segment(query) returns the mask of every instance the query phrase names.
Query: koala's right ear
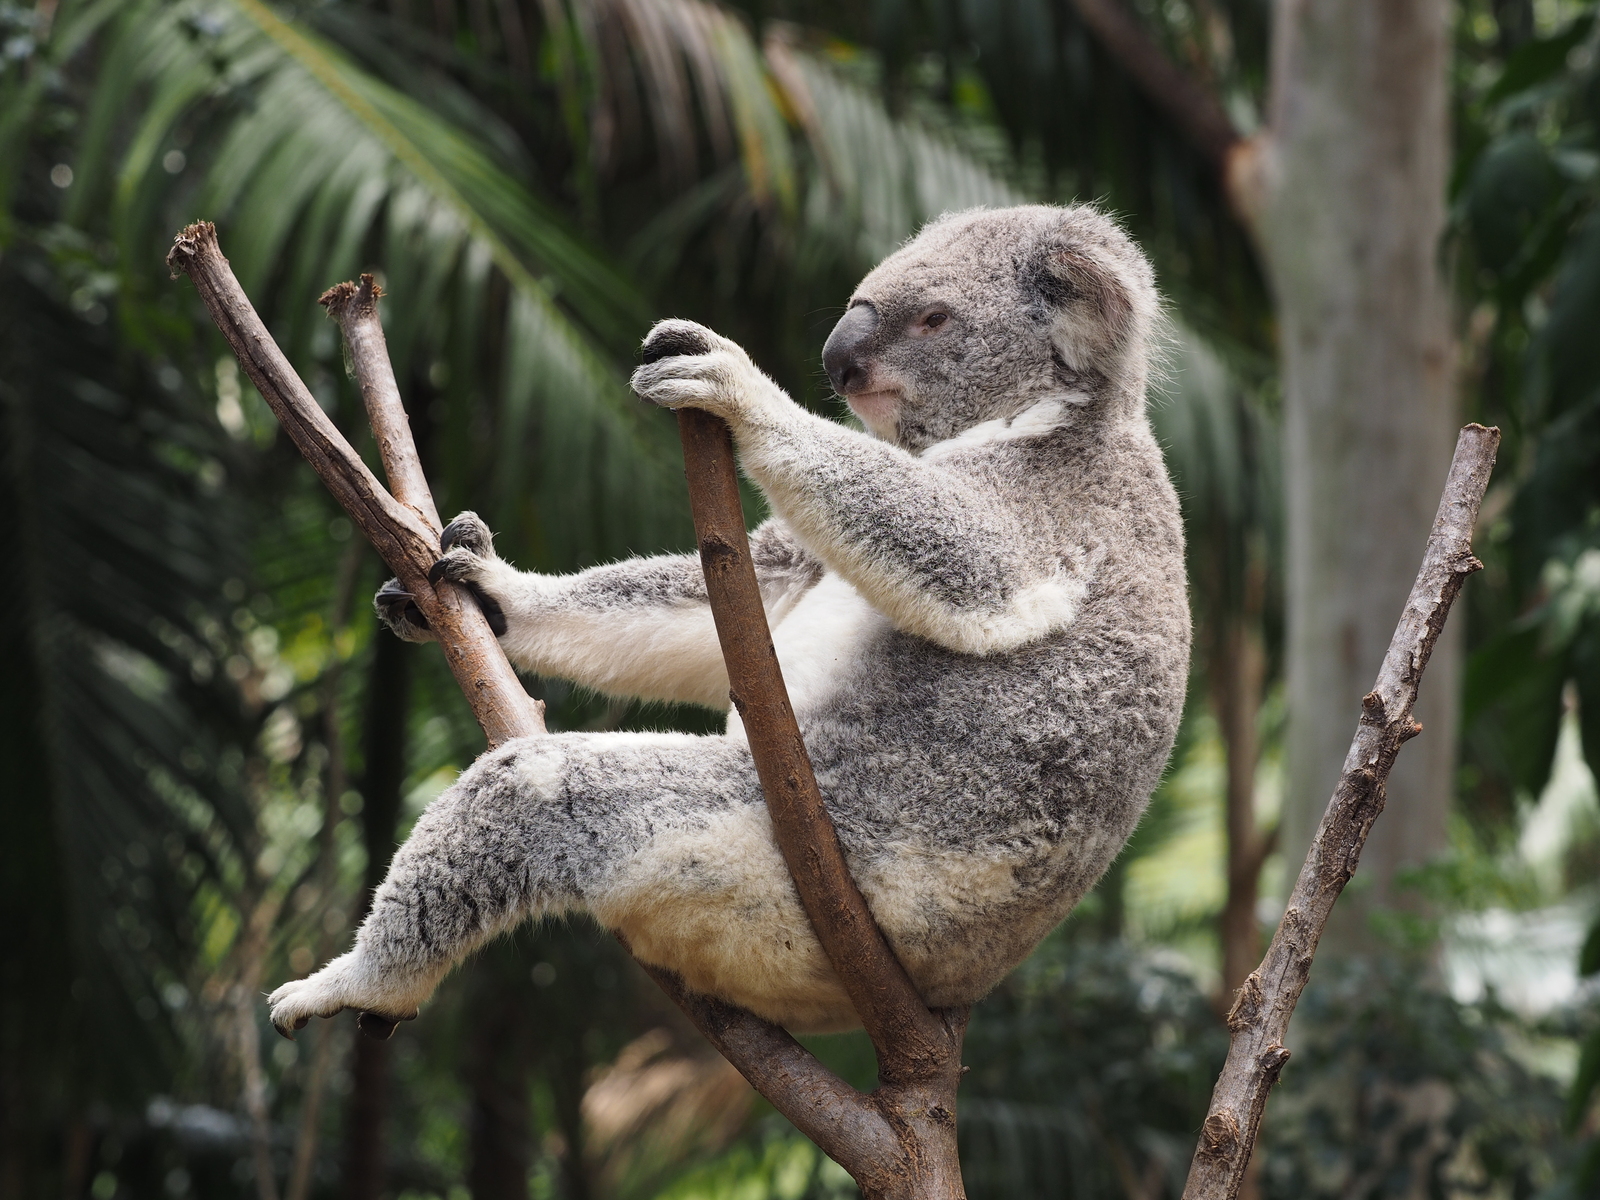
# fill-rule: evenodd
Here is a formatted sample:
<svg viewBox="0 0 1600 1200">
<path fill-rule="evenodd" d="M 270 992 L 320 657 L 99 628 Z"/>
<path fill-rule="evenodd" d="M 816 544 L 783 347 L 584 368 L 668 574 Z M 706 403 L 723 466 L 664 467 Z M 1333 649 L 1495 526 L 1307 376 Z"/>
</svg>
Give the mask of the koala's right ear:
<svg viewBox="0 0 1600 1200">
<path fill-rule="evenodd" d="M 1145 257 L 1114 222 L 1091 209 L 1070 210 L 1059 225 L 1040 241 L 1030 280 L 1053 315 L 1052 340 L 1067 365 L 1077 371 L 1097 371 L 1109 378 L 1118 375 L 1130 351 L 1139 351 L 1146 340 L 1155 308 L 1153 277 Z"/>
</svg>

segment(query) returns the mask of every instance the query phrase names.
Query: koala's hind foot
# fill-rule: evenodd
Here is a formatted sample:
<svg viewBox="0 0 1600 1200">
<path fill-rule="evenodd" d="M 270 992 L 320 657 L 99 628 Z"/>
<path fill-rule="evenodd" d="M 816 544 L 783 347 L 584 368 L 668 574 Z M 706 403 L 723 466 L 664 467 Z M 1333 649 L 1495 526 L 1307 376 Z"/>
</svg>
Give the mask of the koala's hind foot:
<svg viewBox="0 0 1600 1200">
<path fill-rule="evenodd" d="M 802 1028 L 836 1028 L 851 1023 L 849 1003 L 815 940 L 776 845 L 748 747 L 725 738 L 643 733 L 568 734 L 514 740 L 482 757 L 428 807 L 397 854 L 351 952 L 304 981 L 287 984 L 272 995 L 272 1021 L 285 1035 L 308 1018 L 352 1008 L 389 1023 L 412 1016 L 451 967 L 487 941 L 530 917 L 585 910 L 624 936 L 642 960 L 674 970 L 692 987 Z"/>
<path fill-rule="evenodd" d="M 275 990 L 268 999 L 272 1024 L 281 1035 L 292 1039 L 293 1031 L 304 1027 L 312 1016 L 331 1017 L 346 1009 L 358 1010 L 358 1027 L 370 1037 L 389 1038 L 400 1021 L 415 1019 L 421 1001 L 430 992 L 437 978 L 429 979 L 425 988 L 407 986 L 404 972 L 375 972 L 359 945 L 308 978 L 287 983 Z"/>
</svg>

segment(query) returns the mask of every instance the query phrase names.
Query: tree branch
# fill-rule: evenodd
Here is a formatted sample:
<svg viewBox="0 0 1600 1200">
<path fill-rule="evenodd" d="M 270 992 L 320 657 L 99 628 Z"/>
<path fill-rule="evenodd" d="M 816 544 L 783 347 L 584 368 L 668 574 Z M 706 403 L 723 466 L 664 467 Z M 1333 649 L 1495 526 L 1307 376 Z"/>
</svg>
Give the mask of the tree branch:
<svg viewBox="0 0 1600 1200">
<path fill-rule="evenodd" d="M 400 503 L 385 490 L 322 409 L 282 353 L 249 302 L 218 245 L 214 225 L 204 222 L 188 226 L 177 237 L 167 259 L 170 269 L 187 273 L 242 366 L 304 457 L 406 587 L 439 640 L 454 675 L 492 747 L 516 737 L 545 732 L 541 704 L 527 696 L 478 607 L 463 590 L 452 584 L 430 585 L 426 574 L 439 557 L 437 514 L 418 465 L 416 455 L 402 408 L 396 423 L 390 412 L 400 403 L 384 348 L 374 309 L 369 320 L 354 312 L 362 347 L 354 364 L 368 373 L 361 387 L 371 412 L 375 407 L 389 438 L 379 437 L 388 469 L 396 471 L 411 498 L 411 507 Z M 384 360 L 381 373 L 374 371 L 373 354 Z M 387 397 L 378 375 L 387 375 Z"/>
<path fill-rule="evenodd" d="M 818 933 L 878 1048 L 883 1086 L 864 1096 L 831 1073 L 785 1031 L 739 1008 L 689 992 L 672 972 L 643 966 L 742 1075 L 855 1178 L 868 1200 L 963 1200 L 953 1114 L 967 1010 L 928 1011 L 885 942 L 847 871 L 835 833 L 820 800 L 777 666 L 749 555 L 727 427 L 715 418 L 692 412 L 682 424 L 702 557 L 736 701 L 745 719 L 781 846 Z M 342 326 L 390 480 L 401 499 L 387 493 L 318 405 L 267 332 L 222 255 L 211 223 L 199 223 L 177 235 L 168 264 L 189 274 L 220 331 L 300 451 L 409 590 L 433 629 L 491 745 L 545 731 L 540 707 L 527 697 L 477 606 L 450 585 L 429 586 L 426 573 L 438 557 L 438 518 L 419 463 L 383 341 L 370 277 L 332 289 L 323 299 Z"/>
<path fill-rule="evenodd" d="M 318 301 L 339 324 L 376 441 L 393 497 L 417 512 L 434 532 L 443 528 L 424 473 L 392 368 L 376 303 L 382 292 L 370 274 L 362 274 L 359 286 L 346 282 L 333 286 Z"/>
<path fill-rule="evenodd" d="M 881 1076 L 886 1083 L 904 1082 L 938 1069 L 950 1053 L 942 1022 L 928 1010 L 879 929 L 847 867 L 837 833 L 823 804 L 787 693 L 772 642 L 750 553 L 739 493 L 731 431 L 723 420 L 691 408 L 678 413 L 693 515 L 711 605 L 730 680 L 730 695 L 742 719 L 768 805 L 776 839 L 813 927 L 878 1052 Z"/>
<path fill-rule="evenodd" d="M 1483 566 L 1471 553 L 1471 535 L 1499 446 L 1500 430 L 1471 424 L 1461 432 L 1424 559 L 1372 691 L 1363 698 L 1361 718 L 1341 775 L 1266 956 L 1240 989 L 1229 1016 L 1230 1050 L 1214 1091 L 1183 1195 L 1185 1200 L 1231 1200 L 1239 1194 L 1269 1092 L 1290 1056 L 1283 1043 L 1294 1008 L 1309 978 L 1314 952 L 1338 897 L 1356 869 L 1368 833 L 1384 806 L 1387 777 L 1402 745 L 1422 731 L 1411 715 L 1421 678 L 1452 605 L 1467 576 Z"/>
<path fill-rule="evenodd" d="M 1237 128 L 1215 95 L 1173 61 L 1120 0 L 1072 0 L 1080 19 L 1093 31 L 1105 49 L 1156 107 L 1162 110 L 1225 179 L 1228 173 L 1230 152 L 1242 140 Z"/>
</svg>

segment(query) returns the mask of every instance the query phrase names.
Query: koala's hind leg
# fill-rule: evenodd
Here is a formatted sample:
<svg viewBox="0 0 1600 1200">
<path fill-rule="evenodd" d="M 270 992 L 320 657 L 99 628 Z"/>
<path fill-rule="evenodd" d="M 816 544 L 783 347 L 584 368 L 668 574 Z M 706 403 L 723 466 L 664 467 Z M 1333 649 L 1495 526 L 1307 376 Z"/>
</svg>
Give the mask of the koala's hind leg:
<svg viewBox="0 0 1600 1200">
<path fill-rule="evenodd" d="M 641 958 L 679 971 L 691 987 L 723 996 L 783 1020 L 798 1003 L 802 1018 L 836 1010 L 843 998 L 825 965 L 775 846 L 748 748 L 724 738 L 668 734 L 569 734 L 514 741 L 482 758 L 426 810 L 395 859 L 352 950 L 307 979 L 285 984 L 270 997 L 273 1023 L 283 1032 L 349 1007 L 363 1012 L 363 1027 L 381 1032 L 414 1015 L 449 968 L 480 944 L 530 916 L 585 908 L 625 936 Z"/>
</svg>

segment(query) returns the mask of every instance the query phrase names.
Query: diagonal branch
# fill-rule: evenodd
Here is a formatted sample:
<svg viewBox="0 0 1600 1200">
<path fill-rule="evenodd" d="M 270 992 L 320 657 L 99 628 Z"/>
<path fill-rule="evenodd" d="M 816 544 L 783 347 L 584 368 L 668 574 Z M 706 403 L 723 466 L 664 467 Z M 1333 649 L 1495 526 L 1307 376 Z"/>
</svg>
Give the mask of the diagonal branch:
<svg viewBox="0 0 1600 1200">
<path fill-rule="evenodd" d="M 545 732 L 541 705 L 527 696 L 477 605 L 454 584 L 429 585 L 427 573 L 439 556 L 437 515 L 431 525 L 423 514 L 434 514 L 425 479 L 411 496 L 413 507 L 402 504 L 386 491 L 315 400 L 266 329 L 220 251 L 214 225 L 204 222 L 188 226 L 177 237 L 167 259 L 171 271 L 187 273 L 242 366 L 304 457 L 411 594 L 444 649 L 449 664 L 492 748 L 516 737 Z M 402 443 L 390 421 L 391 442 L 384 455 L 417 461 L 407 426 Z M 401 466 L 398 474 L 414 490 L 421 475 Z M 376 351 L 388 363 L 379 328 Z M 356 363 L 370 366 L 371 347 Z M 380 395 L 376 400 L 381 410 L 390 402 Z"/>
<path fill-rule="evenodd" d="M 1483 566 L 1471 553 L 1471 535 L 1500 443 L 1500 430 L 1471 424 L 1461 432 L 1422 565 L 1373 688 L 1362 700 L 1363 711 L 1339 780 L 1265 958 L 1240 989 L 1229 1016 L 1230 1050 L 1215 1089 L 1183 1195 L 1185 1200 L 1233 1200 L 1239 1194 L 1269 1092 L 1290 1055 L 1282 1043 L 1297 1002 L 1309 978 L 1314 952 L 1338 897 L 1355 871 L 1368 833 L 1384 806 L 1387 777 L 1402 745 L 1423 730 L 1412 719 L 1412 710 L 1427 662 L 1465 578 Z"/>
<path fill-rule="evenodd" d="M 731 698 L 742 720 L 767 801 L 776 839 L 813 927 L 876 1048 L 883 1080 L 891 1084 L 936 1071 L 951 1053 L 942 1023 L 928 1010 L 879 929 L 847 867 L 837 834 L 823 803 L 789 699 L 773 645 L 751 558 L 740 499 L 731 430 L 722 419 L 691 408 L 678 413 L 694 521 L 713 614 L 729 674 Z"/>
<path fill-rule="evenodd" d="M 318 301 L 338 324 L 350 354 L 355 377 L 377 442 L 390 489 L 397 500 L 415 511 L 435 533 L 443 527 L 422 468 L 390 360 L 376 302 L 383 294 L 370 274 L 362 274 L 359 286 L 346 282 L 329 289 Z"/>
</svg>

